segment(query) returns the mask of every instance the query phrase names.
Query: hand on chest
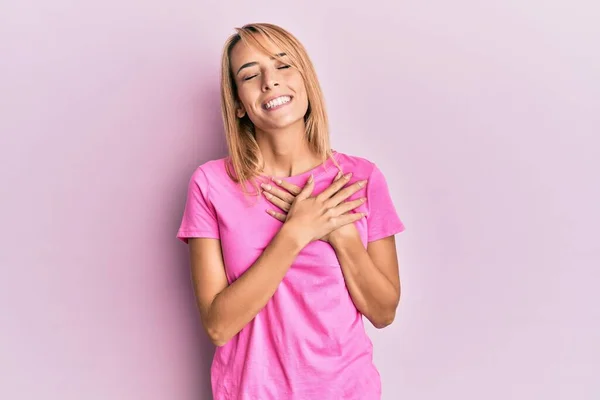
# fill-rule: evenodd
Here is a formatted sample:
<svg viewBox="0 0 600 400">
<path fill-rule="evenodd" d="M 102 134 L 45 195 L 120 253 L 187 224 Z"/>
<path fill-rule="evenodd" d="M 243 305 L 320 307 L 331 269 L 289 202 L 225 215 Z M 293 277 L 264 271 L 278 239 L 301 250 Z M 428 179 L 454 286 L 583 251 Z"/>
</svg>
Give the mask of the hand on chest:
<svg viewBox="0 0 600 400">
<path fill-rule="evenodd" d="M 221 243 L 224 260 L 228 275 L 235 279 L 245 272 L 256 260 L 262 253 L 280 229 L 283 223 L 267 213 L 267 209 L 281 211 L 262 196 L 258 197 L 241 198 L 237 201 L 231 201 L 224 207 L 217 205 Z M 329 243 L 322 241 L 314 241 L 309 244 L 301 251 L 291 268 L 299 268 L 340 267 L 335 251 Z M 355 225 L 361 237 L 365 243 L 367 225 L 366 218 L 359 220 Z M 329 184 L 319 184 L 312 195 L 316 195 L 326 188 Z M 355 194 L 352 198 L 366 195 L 363 191 Z M 366 206 L 363 206 L 355 211 L 366 211 Z"/>
</svg>

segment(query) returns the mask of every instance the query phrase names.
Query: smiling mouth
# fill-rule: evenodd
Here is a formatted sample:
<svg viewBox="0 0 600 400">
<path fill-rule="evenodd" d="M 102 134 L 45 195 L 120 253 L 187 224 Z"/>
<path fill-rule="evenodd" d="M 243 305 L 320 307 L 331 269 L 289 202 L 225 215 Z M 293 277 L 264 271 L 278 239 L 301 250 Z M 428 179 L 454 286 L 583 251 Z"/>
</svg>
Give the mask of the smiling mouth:
<svg viewBox="0 0 600 400">
<path fill-rule="evenodd" d="M 277 109 L 282 107 L 286 105 L 291 102 L 293 96 L 291 96 L 283 95 L 269 101 L 262 105 L 262 109 L 269 111 Z"/>
</svg>

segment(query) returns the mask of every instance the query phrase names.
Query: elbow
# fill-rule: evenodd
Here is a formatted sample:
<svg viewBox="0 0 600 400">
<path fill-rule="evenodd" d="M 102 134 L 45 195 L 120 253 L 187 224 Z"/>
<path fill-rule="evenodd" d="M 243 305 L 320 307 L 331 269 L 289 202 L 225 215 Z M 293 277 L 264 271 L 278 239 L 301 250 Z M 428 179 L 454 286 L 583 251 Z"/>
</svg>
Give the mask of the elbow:
<svg viewBox="0 0 600 400">
<path fill-rule="evenodd" d="M 371 322 L 376 329 L 382 329 L 390 325 L 394 322 L 396 316 L 396 312 L 399 304 L 400 298 L 400 292 L 398 291 L 394 302 L 383 310 L 381 312 L 377 317 L 372 319 Z"/>
<path fill-rule="evenodd" d="M 220 338 L 214 339 L 216 338 L 211 338 L 211 343 L 215 346 L 217 347 L 221 347 L 225 345 L 228 341 Z"/>
<path fill-rule="evenodd" d="M 381 315 L 376 318 L 370 319 L 370 320 L 374 327 L 378 329 L 382 329 L 392 324 L 395 318 L 395 309 L 394 311 L 386 313 Z"/>
<path fill-rule="evenodd" d="M 227 342 L 223 335 L 215 331 L 207 329 L 207 334 L 212 344 L 217 347 L 221 347 L 222 346 Z"/>
<path fill-rule="evenodd" d="M 227 324 L 220 318 L 218 318 L 218 313 L 216 315 L 212 306 L 204 310 L 206 312 L 201 313 L 201 321 L 205 331 L 208 337 L 212 344 L 218 347 L 224 346 L 232 337 L 226 328 Z"/>
<path fill-rule="evenodd" d="M 206 316 L 208 317 L 202 321 L 206 333 L 209 339 L 214 346 L 220 347 L 226 344 L 230 340 L 232 336 L 228 333 L 223 324 L 213 318 L 210 318 L 210 316 Z"/>
<path fill-rule="evenodd" d="M 376 329 L 382 329 L 392 324 L 395 320 L 398 302 L 394 302 L 394 303 L 380 309 L 379 312 L 375 313 L 368 317 L 369 320 Z"/>
<path fill-rule="evenodd" d="M 230 337 L 227 337 L 222 330 L 216 328 L 211 326 L 207 326 L 205 330 L 212 344 L 216 346 L 217 347 L 221 347 L 225 345 L 230 339 Z"/>
</svg>

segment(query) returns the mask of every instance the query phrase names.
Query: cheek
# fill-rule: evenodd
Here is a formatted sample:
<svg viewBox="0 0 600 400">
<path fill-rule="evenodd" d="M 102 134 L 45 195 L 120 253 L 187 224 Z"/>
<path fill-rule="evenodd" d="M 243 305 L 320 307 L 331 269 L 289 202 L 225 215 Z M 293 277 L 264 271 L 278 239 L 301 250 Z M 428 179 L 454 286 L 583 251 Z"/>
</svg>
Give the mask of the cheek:
<svg viewBox="0 0 600 400">
<path fill-rule="evenodd" d="M 239 99 L 246 109 L 251 108 L 254 104 L 258 96 L 260 96 L 260 88 L 255 88 L 253 82 L 247 82 L 247 83 L 239 85 L 237 89 L 237 94 Z"/>
<path fill-rule="evenodd" d="M 249 103 L 249 96 L 246 89 L 240 88 L 239 88 L 237 92 L 237 95 L 240 102 L 245 108 L 247 108 Z"/>
<path fill-rule="evenodd" d="M 309 103 L 307 94 L 306 89 L 302 88 L 302 89 L 298 94 L 297 92 L 298 98 L 297 97 L 298 102 L 298 105 L 306 112 L 308 108 Z"/>
<path fill-rule="evenodd" d="M 300 82 L 295 86 L 299 88 L 299 89 L 297 92 L 298 97 L 305 103 L 308 103 L 308 96 L 305 84 L 304 83 L 301 79 Z"/>
</svg>

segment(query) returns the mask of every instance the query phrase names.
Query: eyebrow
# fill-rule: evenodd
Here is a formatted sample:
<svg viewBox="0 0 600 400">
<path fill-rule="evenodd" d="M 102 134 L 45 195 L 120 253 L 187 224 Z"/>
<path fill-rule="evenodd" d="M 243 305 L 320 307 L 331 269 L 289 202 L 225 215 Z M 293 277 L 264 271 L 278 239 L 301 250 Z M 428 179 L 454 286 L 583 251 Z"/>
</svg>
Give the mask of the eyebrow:
<svg viewBox="0 0 600 400">
<path fill-rule="evenodd" d="M 258 62 L 254 61 L 253 62 L 249 62 L 244 64 L 240 67 L 236 73 L 237 76 L 241 70 L 258 64 Z M 280 53 L 276 54 L 277 57 L 280 58 L 287 55 L 285 52 Z M 274 60 L 276 58 L 274 57 L 270 57 L 270 59 Z"/>
</svg>

